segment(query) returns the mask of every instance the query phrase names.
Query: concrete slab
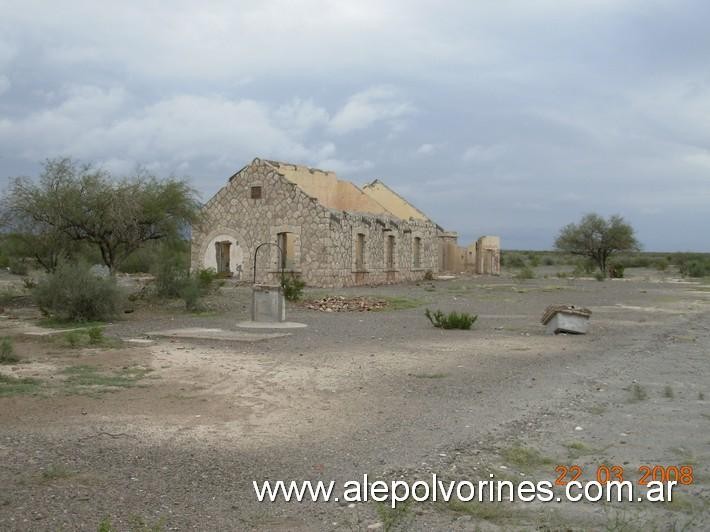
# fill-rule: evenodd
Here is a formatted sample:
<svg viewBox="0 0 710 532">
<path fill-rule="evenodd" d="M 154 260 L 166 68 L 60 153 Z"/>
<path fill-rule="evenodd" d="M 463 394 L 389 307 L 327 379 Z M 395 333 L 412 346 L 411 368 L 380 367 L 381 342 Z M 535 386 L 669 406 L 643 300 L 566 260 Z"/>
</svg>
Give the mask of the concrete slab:
<svg viewBox="0 0 710 532">
<path fill-rule="evenodd" d="M 30 324 L 24 334 L 28 336 L 49 336 L 58 335 L 70 332 L 79 331 L 86 331 L 91 327 L 81 327 L 61 329 L 48 329 L 32 326 Z M 101 326 L 102 328 L 105 326 Z"/>
<path fill-rule="evenodd" d="M 288 329 L 303 328 L 307 327 L 307 324 L 286 321 L 280 322 L 270 322 L 248 321 L 237 322 L 236 326 L 241 328 L 258 329 Z"/>
<path fill-rule="evenodd" d="M 155 331 L 144 333 L 149 337 L 179 338 L 192 339 L 201 339 L 231 341 L 254 342 L 283 337 L 291 335 L 288 333 L 252 333 L 214 328 L 204 328 L 194 327 L 190 328 L 171 329 L 159 331 Z"/>
<path fill-rule="evenodd" d="M 131 343 L 147 345 L 153 344 L 154 342 L 153 340 L 144 338 L 127 338 L 129 339 L 124 339 L 124 341 Z"/>
</svg>

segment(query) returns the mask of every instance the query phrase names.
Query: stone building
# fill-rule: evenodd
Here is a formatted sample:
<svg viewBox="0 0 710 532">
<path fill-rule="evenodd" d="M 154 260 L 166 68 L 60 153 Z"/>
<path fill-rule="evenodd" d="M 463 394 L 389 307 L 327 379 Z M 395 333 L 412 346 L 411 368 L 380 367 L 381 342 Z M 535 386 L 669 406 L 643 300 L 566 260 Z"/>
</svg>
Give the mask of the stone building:
<svg viewBox="0 0 710 532">
<path fill-rule="evenodd" d="M 336 287 L 366 284 L 379 284 L 422 279 L 426 272 L 463 271 L 467 268 L 467 249 L 458 247 L 456 234 L 446 231 L 377 179 L 361 189 L 347 181 L 341 180 L 332 172 L 257 158 L 239 171 L 203 207 L 204 223 L 193 229 L 191 268 L 214 268 L 218 273 L 244 280 L 254 279 L 254 252 L 260 244 L 268 242 L 278 244 L 261 246 L 256 263 L 256 282 L 277 282 L 282 271 L 297 275 L 310 286 Z"/>
<path fill-rule="evenodd" d="M 255 159 L 232 177 L 203 208 L 204 223 L 192 230 L 192 268 L 211 267 L 223 274 L 249 280 L 253 278 L 253 256 L 258 245 L 265 242 L 277 243 L 283 253 L 275 246 L 262 246 L 257 258 L 257 282 L 276 282 L 282 270 L 296 274 L 309 285 L 331 287 L 384 283 L 421 279 L 427 270 L 438 271 L 437 226 L 428 219 L 418 218 L 403 219 L 395 215 L 376 200 L 351 183 L 338 179 L 334 173 L 280 162 Z"/>
</svg>

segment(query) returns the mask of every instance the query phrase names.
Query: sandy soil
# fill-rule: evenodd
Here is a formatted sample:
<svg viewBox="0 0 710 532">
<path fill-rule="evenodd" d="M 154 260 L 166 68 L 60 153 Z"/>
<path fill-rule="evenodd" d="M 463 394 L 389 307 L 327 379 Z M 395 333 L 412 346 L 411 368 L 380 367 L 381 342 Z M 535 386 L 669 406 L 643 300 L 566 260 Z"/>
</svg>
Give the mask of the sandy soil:
<svg viewBox="0 0 710 532">
<path fill-rule="evenodd" d="M 590 530 L 705 530 L 709 526 L 710 450 L 710 291 L 704 286 L 631 270 L 632 279 L 607 281 L 557 279 L 541 268 L 533 281 L 481 277 L 386 287 L 310 292 L 311 296 L 337 293 L 411 299 L 421 303 L 414 308 L 376 312 L 325 313 L 290 307 L 288 319 L 309 324 L 285 337 L 256 342 L 165 339 L 103 347 L 67 347 L 60 336 L 26 336 L 38 326 L 33 309 L 5 309 L 20 319 L 0 318 L 0 335 L 12 336 L 22 363 L 0 366 L 3 375 L 34 378 L 36 386 L 21 393 L 0 394 L 0 530 L 96 530 L 102 520 L 110 520 L 115 530 L 385 530 Z M 694 484 L 677 488 L 674 503 L 578 503 L 449 505 L 442 503 L 413 503 L 393 513 L 377 503 L 257 503 L 251 481 L 304 479 L 344 481 L 363 478 L 428 480 L 433 472 L 452 480 L 514 479 L 555 480 L 557 464 L 578 464 L 591 481 L 602 464 L 623 466 L 626 479 L 638 481 L 640 465 L 693 465 Z M 147 331 L 185 327 L 232 328 L 247 317 L 248 289 L 227 285 L 209 302 L 212 312 L 194 315 L 170 306 L 141 305 L 104 331 L 111 338 L 142 339 Z M 566 302 L 592 308 L 592 328 L 586 336 L 546 336 L 538 321 L 546 305 Z M 422 315 L 426 307 L 468 311 L 480 315 L 472 331 L 435 330 Z M 117 376 L 119 385 L 108 382 L 90 380 L 97 374 Z M 89 384 L 79 385 L 72 375 L 89 370 Z"/>
</svg>

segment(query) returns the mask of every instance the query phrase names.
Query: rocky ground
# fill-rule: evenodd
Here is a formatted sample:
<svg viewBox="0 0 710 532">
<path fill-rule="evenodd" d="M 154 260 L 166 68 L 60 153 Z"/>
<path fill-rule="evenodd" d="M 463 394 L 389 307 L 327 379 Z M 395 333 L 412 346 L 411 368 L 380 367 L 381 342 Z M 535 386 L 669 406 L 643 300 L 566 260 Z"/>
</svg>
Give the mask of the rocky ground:
<svg viewBox="0 0 710 532">
<path fill-rule="evenodd" d="M 46 332 L 34 308 L 10 307 L 0 319 L 0 336 L 12 336 L 20 363 L 0 366 L 0 402 L 0 530 L 98 530 L 183 530 L 704 530 L 708 528 L 710 430 L 710 287 L 643 270 L 626 270 L 631 279 L 600 282 L 589 279 L 560 279 L 541 267 L 535 279 L 468 277 L 406 285 L 338 290 L 308 290 L 312 302 L 335 296 L 388 302 L 385 310 L 325 312 L 302 305 L 289 307 L 288 319 L 309 324 L 285 337 L 251 341 L 146 338 L 145 332 L 188 327 L 233 329 L 236 322 L 248 318 L 249 288 L 228 284 L 207 302 L 211 310 L 196 315 L 180 309 L 178 304 L 136 303 L 134 312 L 105 327 L 105 338 L 92 343 L 87 334 L 27 335 Z M 672 503 L 483 503 L 479 504 L 413 503 L 393 511 L 378 503 L 257 503 L 251 481 L 304 479 L 344 481 L 363 478 L 426 480 L 434 473 L 451 480 L 513 479 L 555 480 L 557 465 L 580 465 L 585 480 L 593 480 L 601 464 L 623 466 L 627 480 L 639 481 L 641 465 L 692 465 L 693 484 L 679 487 Z M 580 305 L 593 310 L 591 331 L 585 336 L 546 336 L 538 320 L 548 304 Z M 472 312 L 480 316 L 470 332 L 434 329 L 424 315 L 424 308 Z"/>
</svg>

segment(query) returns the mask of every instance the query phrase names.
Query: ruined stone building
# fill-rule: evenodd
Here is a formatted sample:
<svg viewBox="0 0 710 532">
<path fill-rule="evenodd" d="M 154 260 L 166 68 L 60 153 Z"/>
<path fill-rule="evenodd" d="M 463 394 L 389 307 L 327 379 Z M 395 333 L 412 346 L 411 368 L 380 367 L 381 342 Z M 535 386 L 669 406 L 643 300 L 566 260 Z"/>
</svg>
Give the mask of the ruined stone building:
<svg viewBox="0 0 710 532">
<path fill-rule="evenodd" d="M 203 207 L 204 222 L 192 232 L 192 268 L 213 268 L 219 273 L 247 280 L 254 277 L 253 259 L 257 245 L 267 242 L 278 244 L 260 247 L 256 264 L 256 282 L 277 282 L 282 271 L 293 273 L 312 286 L 335 287 L 365 284 L 375 284 L 422 279 L 426 272 L 463 271 L 470 266 L 466 249 L 457 247 L 455 233 L 447 233 L 424 214 L 378 180 L 360 188 L 347 181 L 341 180 L 332 172 L 257 158 L 239 171 Z"/>
</svg>

